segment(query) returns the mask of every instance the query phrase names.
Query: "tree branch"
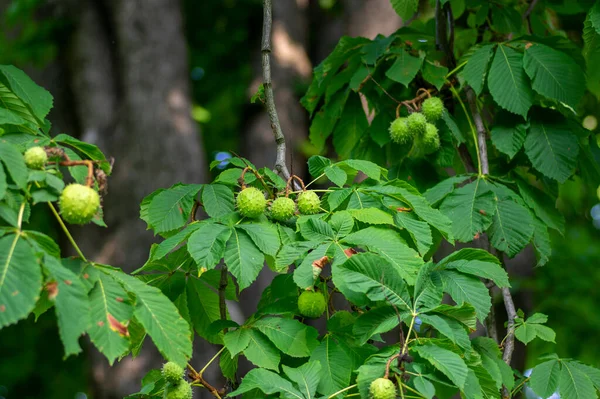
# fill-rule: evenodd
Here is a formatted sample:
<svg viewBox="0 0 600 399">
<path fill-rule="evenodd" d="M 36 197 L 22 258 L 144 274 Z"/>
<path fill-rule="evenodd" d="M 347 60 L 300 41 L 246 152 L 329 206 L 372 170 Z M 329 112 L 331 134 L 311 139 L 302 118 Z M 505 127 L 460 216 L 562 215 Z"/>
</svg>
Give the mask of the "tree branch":
<svg viewBox="0 0 600 399">
<path fill-rule="evenodd" d="M 265 93 L 266 106 L 277 147 L 277 151 L 275 165 L 275 170 L 286 180 L 290 177 L 290 173 L 286 165 L 286 148 L 285 137 L 282 131 L 275 104 L 271 78 L 271 74 L 270 55 L 272 51 L 271 46 L 272 14 L 272 0 L 263 0 L 263 26 L 261 48 L 262 58 L 263 85 Z"/>
<path fill-rule="evenodd" d="M 489 174 L 489 166 L 486 138 L 486 130 L 480 113 L 477 107 L 476 99 L 476 95 L 473 89 L 469 86 L 465 86 L 465 91 L 472 116 L 476 127 L 481 167 L 481 173 L 485 175 Z"/>
<path fill-rule="evenodd" d="M 221 320 L 227 320 L 227 310 L 225 298 L 225 291 L 227 287 L 228 283 L 228 271 L 225 265 L 221 270 L 220 281 L 218 290 L 220 315 Z M 225 333 L 228 331 L 225 329 Z"/>
<path fill-rule="evenodd" d="M 505 287 L 501 289 L 508 317 L 507 334 L 505 340 L 504 348 L 503 359 L 508 365 L 510 365 L 514 348 L 515 323 L 515 319 L 517 315 L 513 299 L 509 287 Z"/>
</svg>

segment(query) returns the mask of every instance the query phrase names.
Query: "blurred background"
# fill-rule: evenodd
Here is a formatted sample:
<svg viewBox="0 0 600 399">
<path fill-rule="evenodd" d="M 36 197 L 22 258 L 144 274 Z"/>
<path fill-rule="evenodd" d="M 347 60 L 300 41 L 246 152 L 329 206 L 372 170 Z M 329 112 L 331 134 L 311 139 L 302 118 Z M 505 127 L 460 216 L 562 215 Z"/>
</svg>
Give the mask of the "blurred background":
<svg viewBox="0 0 600 399">
<path fill-rule="evenodd" d="M 261 105 L 249 102 L 260 83 L 260 38 L 262 26 L 262 0 L 0 0 L 0 64 L 15 64 L 54 95 L 54 108 L 50 116 L 54 134 L 64 132 L 95 144 L 116 160 L 103 210 L 109 229 L 89 226 L 76 232 L 83 251 L 98 262 L 133 270 L 145 262 L 153 239 L 138 216 L 140 200 L 155 189 L 180 182 L 208 182 L 219 170 L 208 171 L 209 162 L 220 159 L 224 168 L 229 157 L 239 153 L 260 167 L 274 164 L 275 148 L 268 118 Z M 533 253 L 526 251 L 509 264 L 519 307 L 529 313 L 537 311 L 550 315 L 549 325 L 557 331 L 557 345 L 534 342 L 514 360 L 522 371 L 540 355 L 550 351 L 600 367 L 600 312 L 596 311 L 600 300 L 600 229 L 600 207 L 595 208 L 596 226 L 590 212 L 595 204 L 575 179 L 562 188 L 558 205 L 567 217 L 566 235 L 553 237 L 554 254 L 549 265 L 535 270 Z M 342 35 L 373 37 L 380 33 L 388 36 L 403 24 L 386 0 L 275 0 L 274 8 L 273 55 L 273 82 L 279 114 L 288 143 L 288 157 L 294 174 L 306 176 L 305 159 L 315 152 L 307 140 L 309 120 L 299 101 L 310 82 L 313 68 L 332 50 Z M 88 344 L 83 355 L 62 360 L 63 353 L 52 311 L 36 319 L 32 318 L 0 331 L 0 399 L 115 399 L 138 390 L 141 378 L 149 369 L 159 367 L 162 360 L 148 341 L 141 356 L 133 361 L 128 357 L 113 367 Z M 263 275 L 256 286 L 243 292 L 241 306 L 231 311 L 242 319 L 255 305 L 270 276 Z M 33 221 L 59 240 L 61 236 L 44 209 L 34 209 Z M 201 365 L 216 352 L 210 345 L 197 345 L 193 363 Z M 597 116 L 591 116 L 588 127 L 597 130 Z M 502 304 L 498 301 L 498 314 L 503 315 Z"/>
</svg>

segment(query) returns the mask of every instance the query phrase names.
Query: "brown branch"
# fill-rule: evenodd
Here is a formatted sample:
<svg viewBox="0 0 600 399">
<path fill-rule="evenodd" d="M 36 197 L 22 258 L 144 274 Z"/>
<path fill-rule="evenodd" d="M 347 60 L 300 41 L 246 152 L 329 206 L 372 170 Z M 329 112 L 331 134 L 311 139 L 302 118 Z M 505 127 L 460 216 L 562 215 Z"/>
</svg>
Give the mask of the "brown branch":
<svg viewBox="0 0 600 399">
<path fill-rule="evenodd" d="M 515 321 L 517 314 L 512 296 L 509 287 L 505 287 L 501 289 L 508 317 L 507 332 L 504 347 L 503 360 L 509 365 L 510 365 L 514 348 L 515 325 Z"/>
<path fill-rule="evenodd" d="M 263 24 L 261 49 L 262 55 L 263 85 L 265 93 L 266 105 L 277 147 L 277 152 L 275 166 L 275 170 L 287 180 L 291 175 L 286 165 L 286 148 L 285 137 L 282 131 L 275 104 L 271 78 L 270 52 L 272 52 L 271 45 L 272 15 L 272 0 L 263 0 Z"/>
<path fill-rule="evenodd" d="M 221 399 L 221 396 L 225 394 L 225 390 L 219 390 L 210 384 L 204 379 L 202 375 L 196 372 L 192 371 L 188 375 L 190 379 L 192 379 L 194 383 L 199 383 L 207 389 L 215 398 L 220 399 Z"/>
<path fill-rule="evenodd" d="M 477 107 L 476 99 L 476 95 L 473 89 L 469 86 L 465 86 L 465 89 L 469 106 L 475 125 L 477 133 L 479 152 L 481 167 L 481 173 L 485 175 L 489 174 L 489 167 L 487 145 L 486 138 L 487 140 L 487 135 L 484 123 L 480 113 Z"/>
<path fill-rule="evenodd" d="M 218 292 L 219 296 L 219 302 L 220 316 L 221 320 L 227 320 L 227 311 L 225 293 L 228 283 L 228 270 L 225 265 L 221 270 L 220 280 Z M 223 330 L 227 333 L 228 329 Z"/>
<path fill-rule="evenodd" d="M 91 187 L 93 186 L 94 178 L 94 162 L 90 160 L 66 160 L 59 163 L 60 166 L 88 166 L 88 173 L 86 179 L 86 186 Z M 66 153 L 65 156 L 66 158 Z"/>
<path fill-rule="evenodd" d="M 531 20 L 530 16 L 538 1 L 539 0 L 532 0 L 532 1 L 529 6 L 525 13 L 523 14 L 522 19 L 523 21 L 527 21 L 527 28 L 530 35 L 532 32 L 531 24 Z"/>
</svg>

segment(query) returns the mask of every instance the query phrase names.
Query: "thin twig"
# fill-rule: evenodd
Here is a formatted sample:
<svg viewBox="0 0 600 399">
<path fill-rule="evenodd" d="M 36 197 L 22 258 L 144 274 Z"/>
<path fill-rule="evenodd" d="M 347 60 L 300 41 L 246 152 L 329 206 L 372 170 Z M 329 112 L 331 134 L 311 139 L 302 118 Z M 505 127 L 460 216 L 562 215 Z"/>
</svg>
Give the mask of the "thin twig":
<svg viewBox="0 0 600 399">
<path fill-rule="evenodd" d="M 225 293 L 228 283 L 228 270 L 226 266 L 223 266 L 221 270 L 220 280 L 218 292 L 219 294 L 219 302 L 220 316 L 221 320 L 227 320 L 227 311 Z M 228 330 L 226 327 L 225 334 Z"/>
<path fill-rule="evenodd" d="M 517 314 L 512 296 L 509 288 L 506 287 L 501 288 L 506 310 L 508 317 L 507 330 L 507 334 L 505 340 L 504 347 L 503 360 L 510 366 L 514 349 L 515 321 Z"/>
<path fill-rule="evenodd" d="M 481 165 L 481 174 L 485 175 L 489 174 L 489 165 L 486 138 L 486 130 L 480 113 L 477 107 L 476 99 L 476 95 L 473 89 L 469 86 L 465 86 L 465 90 L 470 109 L 474 122 L 477 133 L 478 148 Z"/>
<path fill-rule="evenodd" d="M 277 152 L 275 165 L 275 169 L 286 180 L 290 177 L 290 173 L 286 165 L 286 148 L 285 137 L 282 131 L 275 104 L 271 78 L 270 52 L 272 52 L 271 45 L 272 15 L 272 0 L 263 0 L 263 20 L 262 43 L 261 45 L 262 59 L 263 85 L 265 93 L 266 105 L 277 147 Z"/>
</svg>

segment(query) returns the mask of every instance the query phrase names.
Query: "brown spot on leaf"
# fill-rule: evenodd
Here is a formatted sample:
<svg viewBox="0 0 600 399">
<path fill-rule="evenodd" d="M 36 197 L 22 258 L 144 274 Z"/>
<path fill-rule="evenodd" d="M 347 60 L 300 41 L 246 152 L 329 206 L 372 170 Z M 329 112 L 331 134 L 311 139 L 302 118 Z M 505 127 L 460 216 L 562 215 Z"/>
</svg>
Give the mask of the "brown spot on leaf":
<svg viewBox="0 0 600 399">
<path fill-rule="evenodd" d="M 129 337 L 129 334 L 128 329 L 126 325 L 120 322 L 109 313 L 106 315 L 108 316 L 109 326 L 112 330 L 116 332 L 120 335 L 124 337 Z"/>
<path fill-rule="evenodd" d="M 476 240 L 480 238 L 480 234 L 479 232 L 474 235 L 474 240 Z"/>
<path fill-rule="evenodd" d="M 117 302 L 123 302 L 124 301 L 123 298 L 119 297 L 117 297 L 115 298 Z"/>
<path fill-rule="evenodd" d="M 70 286 L 71 284 L 72 286 L 72 281 L 70 280 L 64 280 L 64 282 L 65 284 Z"/>
<path fill-rule="evenodd" d="M 101 327 L 104 325 L 104 322 L 102 321 L 98 321 L 97 324 L 100 328 Z"/>
<path fill-rule="evenodd" d="M 50 300 L 54 300 L 58 294 L 59 291 L 57 282 L 51 282 L 47 283 L 45 288 L 48 293 L 48 297 Z"/>
<path fill-rule="evenodd" d="M 6 308 L 6 306 L 4 305 L 0 305 L 0 312 L 5 312 Z"/>
<path fill-rule="evenodd" d="M 486 211 L 482 209 L 481 210 L 480 208 L 479 213 L 483 215 L 487 215 Z"/>
<path fill-rule="evenodd" d="M 312 263 L 312 266 L 317 267 L 322 269 L 326 264 L 329 260 L 329 258 L 328 256 L 324 256 L 316 260 Z"/>
<path fill-rule="evenodd" d="M 410 208 L 403 207 L 399 207 L 395 209 L 399 212 L 409 212 L 413 210 Z"/>
<path fill-rule="evenodd" d="M 528 42 L 525 47 L 525 49 L 529 49 L 532 45 L 533 47 L 533 43 L 529 42 Z"/>
<path fill-rule="evenodd" d="M 89 274 L 87 273 L 86 272 L 83 276 L 84 279 L 88 279 L 89 278 Z"/>
<path fill-rule="evenodd" d="M 17 296 L 19 293 L 19 291 L 17 290 L 13 292 L 12 295 L 13 296 Z"/>
<path fill-rule="evenodd" d="M 347 248 L 349 249 L 345 249 L 344 252 L 345 254 L 348 258 L 357 253 L 357 251 L 353 248 Z"/>
</svg>

